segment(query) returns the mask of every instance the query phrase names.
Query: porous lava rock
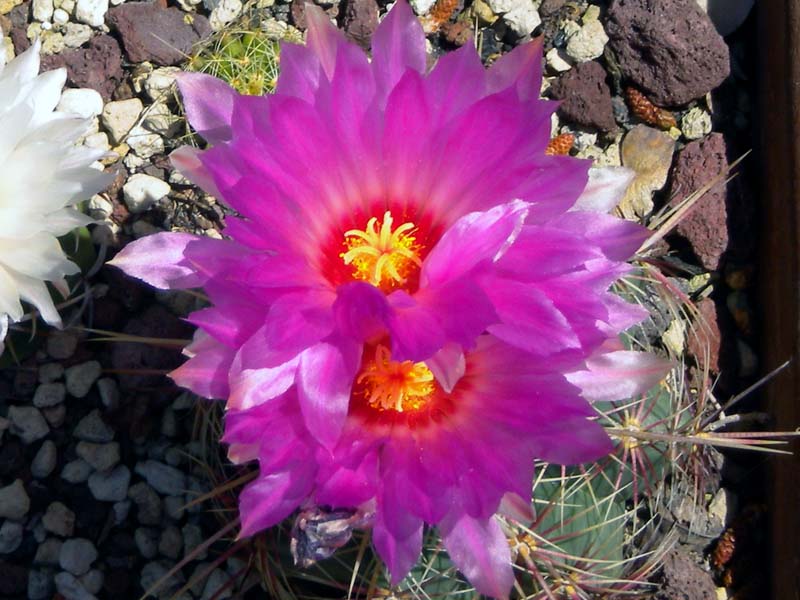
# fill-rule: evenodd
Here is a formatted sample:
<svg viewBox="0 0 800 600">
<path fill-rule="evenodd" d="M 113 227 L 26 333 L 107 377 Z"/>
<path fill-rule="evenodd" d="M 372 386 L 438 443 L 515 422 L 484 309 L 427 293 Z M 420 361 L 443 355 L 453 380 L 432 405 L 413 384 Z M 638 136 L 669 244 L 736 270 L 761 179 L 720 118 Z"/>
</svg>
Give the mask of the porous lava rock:
<svg viewBox="0 0 800 600">
<path fill-rule="evenodd" d="M 596 61 L 589 61 L 577 65 L 559 78 L 550 88 L 550 93 L 553 98 L 563 100 L 557 112 L 566 120 L 581 126 L 608 132 L 618 129 L 613 114 L 610 88 L 606 82 L 606 73 L 603 67 Z"/>
<path fill-rule="evenodd" d="M 55 55 L 42 56 L 41 67 L 42 72 L 62 67 L 66 67 L 68 84 L 75 87 L 95 89 L 106 101 L 110 100 L 115 89 L 124 76 L 122 65 L 122 54 L 118 41 L 109 35 L 98 35 L 90 40 L 86 47 L 72 50 L 67 50 Z"/>
<path fill-rule="evenodd" d="M 615 0 L 609 8 L 605 28 L 622 74 L 642 90 L 658 106 L 681 106 L 716 88 L 730 73 L 729 52 L 727 46 L 708 17 L 700 8 L 695 0 Z"/>
<path fill-rule="evenodd" d="M 185 19 L 185 13 L 175 7 L 163 8 L 156 3 L 148 2 L 129 2 L 113 8 L 108 12 L 108 22 L 119 32 L 126 55 L 131 62 L 141 62 L 148 61 L 158 65 L 176 65 L 184 61 L 195 43 L 209 36 L 213 32 L 207 18 L 200 15 L 192 15 L 190 22 Z"/>
<path fill-rule="evenodd" d="M 664 559 L 662 588 L 656 595 L 657 600 L 717 600 L 716 589 L 710 574 L 701 568 L 687 555 L 681 549 L 676 549 L 667 554 Z"/>
<path fill-rule="evenodd" d="M 703 195 L 676 227 L 675 233 L 686 240 L 703 267 L 711 272 L 718 269 L 729 243 L 727 193 L 726 184 L 723 180 Z M 670 202 L 674 204 L 679 202 L 690 194 L 698 190 L 718 176 L 724 173 L 727 168 L 726 145 L 722 134 L 714 133 L 701 140 L 689 143 L 677 156 L 671 177 Z"/>
</svg>

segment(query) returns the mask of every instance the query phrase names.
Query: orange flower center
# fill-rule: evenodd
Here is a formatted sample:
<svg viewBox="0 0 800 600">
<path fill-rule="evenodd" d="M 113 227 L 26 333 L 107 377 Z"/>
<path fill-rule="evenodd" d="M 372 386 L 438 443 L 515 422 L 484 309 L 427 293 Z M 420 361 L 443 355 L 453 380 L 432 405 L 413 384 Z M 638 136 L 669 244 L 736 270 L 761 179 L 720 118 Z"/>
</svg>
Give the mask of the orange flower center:
<svg viewBox="0 0 800 600">
<path fill-rule="evenodd" d="M 413 223 L 407 222 L 393 229 L 393 219 L 390 211 L 385 211 L 380 226 L 376 217 L 370 218 L 364 230 L 352 229 L 344 233 L 346 250 L 339 255 L 345 265 L 352 267 L 352 276 L 356 279 L 364 281 L 385 291 L 405 285 L 409 278 L 416 273 L 421 266 L 420 253 L 422 249 L 415 236 L 417 229 Z"/>
<path fill-rule="evenodd" d="M 392 361 L 390 351 L 386 346 L 378 345 L 375 350 L 374 360 L 369 361 L 355 383 L 361 387 L 368 406 L 381 411 L 395 411 L 399 413 L 421 410 L 426 407 L 437 389 L 433 374 L 423 362 L 415 363 L 411 361 Z"/>
</svg>

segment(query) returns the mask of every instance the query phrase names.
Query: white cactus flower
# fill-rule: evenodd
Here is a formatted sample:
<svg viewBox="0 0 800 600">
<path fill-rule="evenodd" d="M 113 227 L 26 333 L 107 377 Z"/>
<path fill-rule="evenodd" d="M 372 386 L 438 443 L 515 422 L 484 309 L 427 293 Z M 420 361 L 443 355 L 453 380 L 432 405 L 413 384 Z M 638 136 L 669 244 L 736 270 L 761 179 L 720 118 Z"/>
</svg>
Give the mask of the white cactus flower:
<svg viewBox="0 0 800 600">
<path fill-rule="evenodd" d="M 91 126 L 90 121 L 55 111 L 66 79 L 66 72 L 63 68 L 38 75 L 40 44 L 37 40 L 31 48 L 0 68 L 0 353 L 9 323 L 17 322 L 26 314 L 21 301 L 33 305 L 47 323 L 60 327 L 61 320 L 45 283 L 49 282 L 65 297 L 69 291 L 64 277 L 79 272 L 79 267 L 67 259 L 56 238 L 93 221 L 74 208 L 75 204 L 92 196 L 110 183 L 110 176 L 89 166 L 104 155 L 104 151 L 77 146 L 76 142 Z"/>
</svg>

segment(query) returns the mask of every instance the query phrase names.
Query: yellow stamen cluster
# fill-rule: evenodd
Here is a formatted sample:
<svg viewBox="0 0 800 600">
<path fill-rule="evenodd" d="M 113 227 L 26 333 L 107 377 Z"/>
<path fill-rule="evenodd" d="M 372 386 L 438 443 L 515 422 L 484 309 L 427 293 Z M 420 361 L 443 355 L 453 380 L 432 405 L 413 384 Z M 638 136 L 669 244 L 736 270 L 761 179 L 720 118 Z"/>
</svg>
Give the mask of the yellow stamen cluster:
<svg viewBox="0 0 800 600">
<path fill-rule="evenodd" d="M 379 410 L 393 410 L 399 412 L 414 411 L 424 407 L 435 388 L 434 376 L 424 363 L 414 363 L 410 361 L 392 361 L 389 349 L 379 344 L 375 351 L 375 358 L 357 379 L 357 383 L 364 386 L 366 400 L 370 406 Z"/>
<path fill-rule="evenodd" d="M 416 228 L 413 223 L 407 222 L 393 230 L 393 219 L 390 212 L 386 210 L 379 228 L 377 217 L 370 218 L 364 230 L 353 229 L 345 232 L 345 245 L 347 250 L 339 255 L 345 264 L 353 266 L 353 277 L 367 282 L 377 287 L 388 289 L 405 284 L 410 274 L 421 265 L 418 246 L 414 235 Z"/>
</svg>

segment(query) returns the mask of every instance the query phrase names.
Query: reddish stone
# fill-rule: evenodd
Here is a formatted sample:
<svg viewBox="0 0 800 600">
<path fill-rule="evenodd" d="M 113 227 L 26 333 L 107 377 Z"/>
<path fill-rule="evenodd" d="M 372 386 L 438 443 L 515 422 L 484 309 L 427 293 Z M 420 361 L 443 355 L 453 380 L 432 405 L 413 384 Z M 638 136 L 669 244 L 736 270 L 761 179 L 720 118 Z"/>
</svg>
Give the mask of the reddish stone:
<svg viewBox="0 0 800 600">
<path fill-rule="evenodd" d="M 711 271 L 718 269 L 729 242 L 728 222 L 727 189 L 726 184 L 723 180 L 702 196 L 676 227 L 675 233 L 685 239 L 704 268 Z M 722 134 L 714 133 L 703 139 L 688 144 L 677 156 L 671 177 L 670 200 L 672 204 L 679 202 L 708 183 L 727 169 L 726 145 Z"/>
<path fill-rule="evenodd" d="M 184 61 L 196 43 L 208 37 L 212 32 L 209 22 L 205 17 L 195 14 L 189 24 L 185 19 L 185 13 L 174 7 L 165 9 L 155 3 L 147 2 L 129 2 L 113 8 L 108 13 L 108 22 L 119 32 L 126 55 L 131 62 L 140 62 L 149 61 L 158 65 L 176 65 Z"/>
<path fill-rule="evenodd" d="M 552 97 L 563 101 L 557 111 L 568 121 L 586 127 L 603 131 L 613 131 L 617 129 L 613 113 L 610 89 L 606 82 L 606 73 L 604 69 L 598 62 L 590 61 L 578 65 L 560 77 L 550 88 L 550 93 Z"/>
<path fill-rule="evenodd" d="M 370 48 L 372 36 L 379 23 L 379 9 L 376 0 L 348 0 L 344 13 L 343 24 L 343 28 L 347 36 L 362 47 L 366 49 Z"/>
<path fill-rule="evenodd" d="M 671 551 L 664 557 L 662 575 L 662 587 L 655 596 L 657 600 L 717 600 L 716 587 L 710 573 L 704 570 L 682 549 L 676 549 Z"/>
<path fill-rule="evenodd" d="M 91 39 L 86 47 L 73 50 L 67 50 L 59 54 L 43 56 L 41 60 L 41 70 L 45 71 L 63 67 L 67 68 L 67 81 L 71 86 L 94 89 L 108 102 L 111 98 L 114 90 L 123 77 L 121 48 L 116 40 L 108 35 L 100 35 Z"/>
<path fill-rule="evenodd" d="M 609 8 L 605 28 L 610 40 L 609 45 L 614 52 L 621 72 L 648 96 L 658 106 L 681 106 L 701 96 L 717 87 L 729 75 L 730 67 L 728 47 L 696 0 L 615 0 Z"/>
</svg>

